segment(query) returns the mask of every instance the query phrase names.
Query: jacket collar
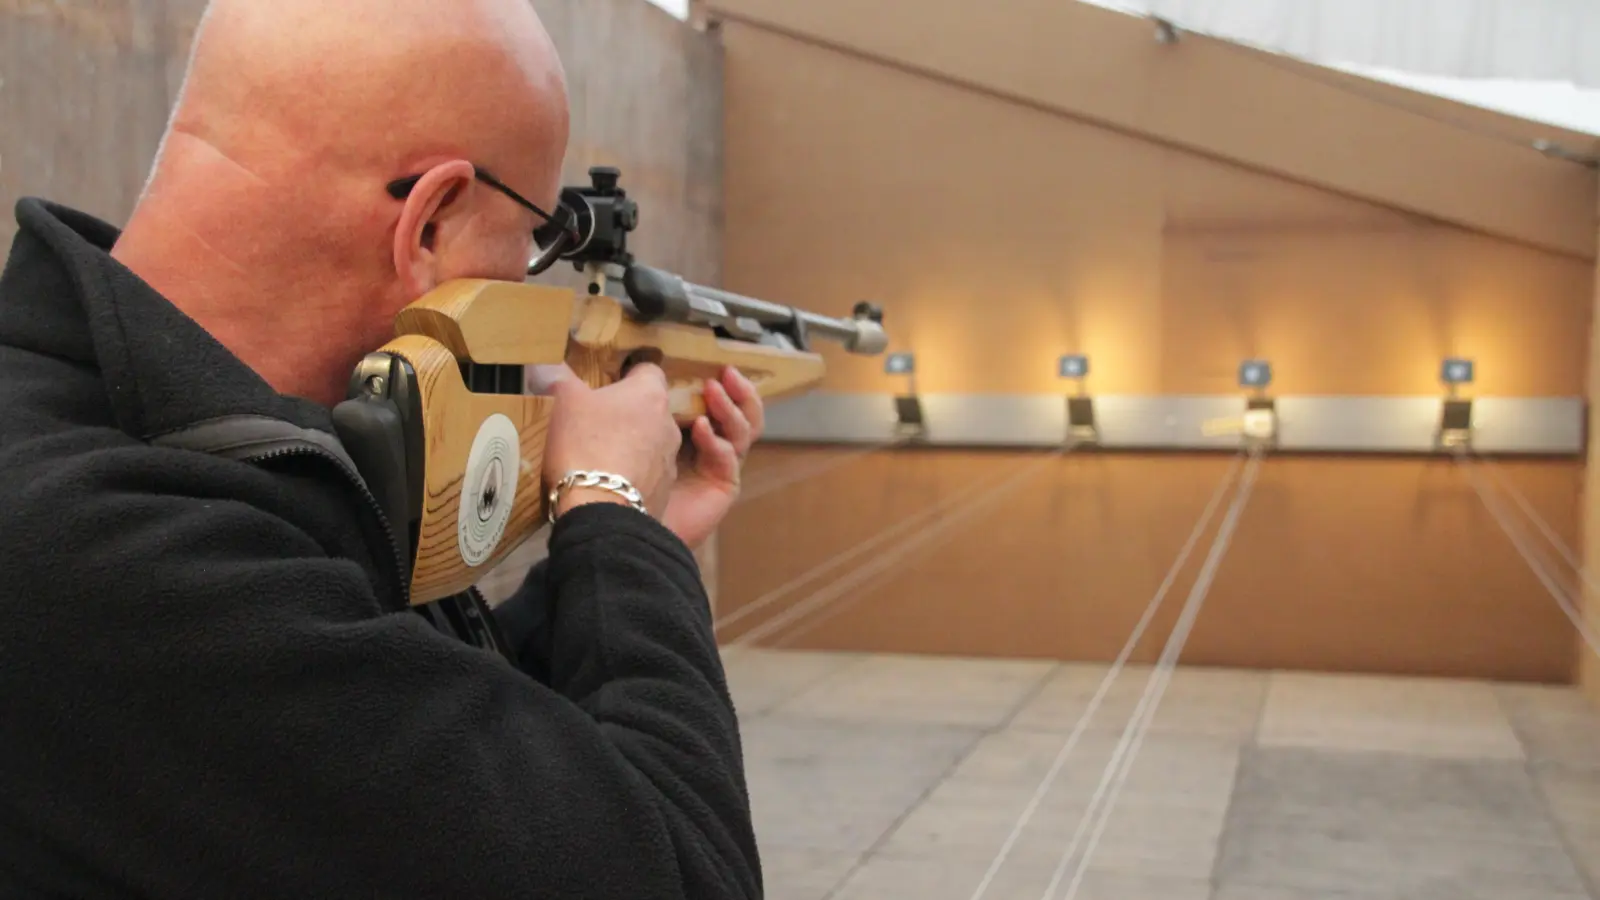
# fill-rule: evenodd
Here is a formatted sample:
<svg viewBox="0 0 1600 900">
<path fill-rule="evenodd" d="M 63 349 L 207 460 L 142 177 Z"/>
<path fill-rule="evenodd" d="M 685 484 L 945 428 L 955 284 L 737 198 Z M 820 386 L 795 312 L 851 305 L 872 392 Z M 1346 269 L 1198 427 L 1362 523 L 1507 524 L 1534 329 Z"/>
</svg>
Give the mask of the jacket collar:
<svg viewBox="0 0 1600 900">
<path fill-rule="evenodd" d="M 90 215 L 37 198 L 24 198 L 15 206 L 19 227 L 6 268 L 0 274 L 0 344 L 42 352 L 99 370 L 113 414 L 120 429 L 142 441 L 224 416 L 251 415 L 285 420 L 298 426 L 333 433 L 329 410 L 311 401 L 282 395 L 193 320 L 110 255 L 120 230 Z"/>
</svg>

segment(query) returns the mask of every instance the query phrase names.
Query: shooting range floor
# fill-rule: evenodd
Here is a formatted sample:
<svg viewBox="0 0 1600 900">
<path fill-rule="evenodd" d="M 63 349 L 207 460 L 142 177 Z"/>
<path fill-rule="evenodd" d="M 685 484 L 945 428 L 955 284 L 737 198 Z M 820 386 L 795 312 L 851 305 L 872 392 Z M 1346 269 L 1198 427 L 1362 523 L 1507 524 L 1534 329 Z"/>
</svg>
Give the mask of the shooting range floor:
<svg viewBox="0 0 1600 900">
<path fill-rule="evenodd" d="M 1451 680 L 1179 668 L 1170 683 L 1074 895 L 1080 900 L 1573 900 L 1600 897 L 1600 719 L 1575 689 Z M 970 900 L 1038 788 L 1106 671 L 1102 665 L 777 651 L 739 647 L 725 650 L 731 686 L 741 713 L 751 792 L 770 900 Z M 986 900 L 1038 900 L 1044 896 L 1146 683 L 1149 667 L 1130 667 L 1119 676 L 983 895 Z M 1067 867 L 1054 896 L 1066 898 L 1074 869 Z M 1079 840 L 1089 844 L 1092 819 Z"/>
</svg>

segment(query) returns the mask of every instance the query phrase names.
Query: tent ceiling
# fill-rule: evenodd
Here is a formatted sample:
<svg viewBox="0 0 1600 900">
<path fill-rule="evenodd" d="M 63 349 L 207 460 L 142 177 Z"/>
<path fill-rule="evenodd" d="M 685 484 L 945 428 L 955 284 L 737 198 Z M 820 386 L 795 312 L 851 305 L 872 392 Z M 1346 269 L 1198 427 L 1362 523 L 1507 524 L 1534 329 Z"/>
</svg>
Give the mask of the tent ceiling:
<svg viewBox="0 0 1600 900">
<path fill-rule="evenodd" d="M 1567 82 L 1586 87 L 1600 87 L 1600 4 L 1590 0 L 1086 0 L 1097 5 L 1163 18 L 1183 28 L 1319 62 L 1355 64 L 1436 76 Z"/>
<path fill-rule="evenodd" d="M 1157 15 L 1184 29 L 1245 44 L 1442 97 L 1584 133 L 1600 135 L 1600 0 L 1061 0 L 1082 2 L 1137 15 Z M 690 0 L 648 0 L 682 19 L 687 15 Z"/>
<path fill-rule="evenodd" d="M 1600 3 L 1595 0 L 1081 0 L 1101 7 L 1163 18 L 1181 29 L 1253 46 L 1503 112 L 1600 135 Z"/>
</svg>

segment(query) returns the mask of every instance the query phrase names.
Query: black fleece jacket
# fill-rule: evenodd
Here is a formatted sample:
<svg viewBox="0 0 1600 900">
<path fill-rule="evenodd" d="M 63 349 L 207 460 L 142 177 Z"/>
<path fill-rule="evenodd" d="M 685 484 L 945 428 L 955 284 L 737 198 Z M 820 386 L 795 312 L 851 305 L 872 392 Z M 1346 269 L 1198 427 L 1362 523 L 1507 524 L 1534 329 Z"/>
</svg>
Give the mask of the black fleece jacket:
<svg viewBox="0 0 1600 900">
<path fill-rule="evenodd" d="M 220 420 L 270 422 L 337 449 L 327 409 L 278 394 L 197 325 L 107 254 L 118 232 L 90 216 L 30 198 L 16 206 L 20 231 L 0 280 L 0 897 L 151 898 L 757 898 L 762 890 L 737 728 L 695 559 L 675 536 L 645 515 L 612 504 L 578 508 L 561 519 L 551 535 L 549 557 L 508 604 L 524 665 L 448 637 L 403 606 L 390 553 L 358 480 L 331 454 L 291 453 L 248 461 L 186 449 L 186 437 Z"/>
</svg>

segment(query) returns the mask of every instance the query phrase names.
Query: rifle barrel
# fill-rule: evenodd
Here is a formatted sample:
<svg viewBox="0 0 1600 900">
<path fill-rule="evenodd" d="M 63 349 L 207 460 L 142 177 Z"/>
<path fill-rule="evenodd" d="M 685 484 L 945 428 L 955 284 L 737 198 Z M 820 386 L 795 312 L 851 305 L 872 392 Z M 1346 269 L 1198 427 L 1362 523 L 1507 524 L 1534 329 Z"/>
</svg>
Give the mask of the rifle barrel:
<svg viewBox="0 0 1600 900">
<path fill-rule="evenodd" d="M 873 356 L 887 347 L 887 337 L 879 321 L 863 314 L 846 319 L 830 317 L 689 282 L 674 274 L 655 268 L 635 264 L 629 267 L 624 278 L 625 289 L 641 315 L 648 319 L 664 318 L 672 321 L 697 322 L 723 318 L 752 320 L 774 330 L 794 330 L 797 320 L 803 333 L 815 337 L 824 337 L 842 344 L 849 352 Z M 718 307 L 723 315 L 712 312 Z"/>
</svg>

